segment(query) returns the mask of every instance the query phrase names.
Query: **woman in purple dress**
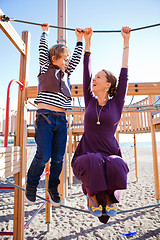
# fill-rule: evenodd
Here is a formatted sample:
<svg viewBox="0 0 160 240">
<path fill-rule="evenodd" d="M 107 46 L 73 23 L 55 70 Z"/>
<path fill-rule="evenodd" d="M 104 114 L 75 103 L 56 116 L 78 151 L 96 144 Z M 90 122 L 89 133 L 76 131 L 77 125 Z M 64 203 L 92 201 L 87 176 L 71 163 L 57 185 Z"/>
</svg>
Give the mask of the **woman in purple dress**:
<svg viewBox="0 0 160 240">
<path fill-rule="evenodd" d="M 127 88 L 128 72 L 128 59 L 129 51 L 130 27 L 122 27 L 121 34 L 124 40 L 122 66 L 117 87 L 117 81 L 115 77 L 110 71 L 102 70 L 96 74 L 92 80 L 91 65 L 91 54 L 90 50 L 91 46 L 91 40 L 93 32 L 92 28 L 86 28 L 84 31 L 85 47 L 83 81 L 83 86 L 85 106 L 84 129 L 84 133 L 72 159 L 72 166 L 74 174 L 82 183 L 83 192 L 87 197 L 87 203 L 89 211 L 95 216 L 97 216 L 101 222 L 106 223 L 110 216 L 114 216 L 118 212 L 115 203 L 119 203 L 121 190 L 127 188 L 127 174 L 129 170 L 127 165 L 122 158 L 121 150 L 115 138 L 116 129 L 120 120 L 125 98 Z M 91 89 L 91 79 L 92 81 L 92 92 Z"/>
</svg>

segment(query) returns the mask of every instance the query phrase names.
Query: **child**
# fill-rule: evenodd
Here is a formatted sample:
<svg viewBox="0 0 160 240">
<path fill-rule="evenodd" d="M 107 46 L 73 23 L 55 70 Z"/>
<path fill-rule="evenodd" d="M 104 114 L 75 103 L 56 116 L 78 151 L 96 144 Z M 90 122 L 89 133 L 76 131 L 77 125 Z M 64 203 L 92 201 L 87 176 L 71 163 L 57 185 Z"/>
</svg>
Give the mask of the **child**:
<svg viewBox="0 0 160 240">
<path fill-rule="evenodd" d="M 39 56 L 40 72 L 38 76 L 39 83 L 38 88 L 38 95 L 35 101 L 37 105 L 35 131 L 35 140 L 37 144 L 37 150 L 27 174 L 27 180 L 25 194 L 26 201 L 30 204 L 34 204 L 36 200 L 36 193 L 41 174 L 44 172 L 45 165 L 49 160 L 51 158 L 48 188 L 48 192 L 51 204 L 56 207 L 60 207 L 60 197 L 58 191 L 58 186 L 60 182 L 59 178 L 62 168 L 67 136 L 67 124 L 65 111 L 71 108 L 71 94 L 69 77 L 80 61 L 82 53 L 82 41 L 83 33 L 80 28 L 75 30 L 77 38 L 77 43 L 71 61 L 70 58 L 70 51 L 64 44 L 56 44 L 48 50 L 48 38 L 49 26 L 46 22 L 42 27 L 43 32 L 41 36 L 39 48 Z"/>
</svg>

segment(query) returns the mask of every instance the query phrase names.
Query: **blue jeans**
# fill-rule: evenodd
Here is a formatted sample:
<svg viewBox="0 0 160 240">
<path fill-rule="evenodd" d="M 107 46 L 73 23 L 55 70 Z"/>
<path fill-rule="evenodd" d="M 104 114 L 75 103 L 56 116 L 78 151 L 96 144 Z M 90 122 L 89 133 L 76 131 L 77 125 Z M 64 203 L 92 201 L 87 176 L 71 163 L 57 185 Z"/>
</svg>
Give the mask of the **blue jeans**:
<svg viewBox="0 0 160 240">
<path fill-rule="evenodd" d="M 39 109 L 36 113 L 50 113 L 44 116 L 48 117 L 49 123 L 47 121 L 43 116 L 39 115 L 36 120 L 35 136 L 35 140 L 37 144 L 37 150 L 33 160 L 28 171 L 27 176 L 27 184 L 32 187 L 37 187 L 41 176 L 44 170 L 46 164 L 51 157 L 50 167 L 50 171 L 48 187 L 50 189 L 57 189 L 60 182 L 59 177 L 62 170 L 63 162 L 63 158 L 65 151 L 67 136 L 67 121 L 65 116 L 62 116 L 55 112 L 45 109 Z M 52 115 L 51 113 L 55 113 L 57 115 Z"/>
</svg>

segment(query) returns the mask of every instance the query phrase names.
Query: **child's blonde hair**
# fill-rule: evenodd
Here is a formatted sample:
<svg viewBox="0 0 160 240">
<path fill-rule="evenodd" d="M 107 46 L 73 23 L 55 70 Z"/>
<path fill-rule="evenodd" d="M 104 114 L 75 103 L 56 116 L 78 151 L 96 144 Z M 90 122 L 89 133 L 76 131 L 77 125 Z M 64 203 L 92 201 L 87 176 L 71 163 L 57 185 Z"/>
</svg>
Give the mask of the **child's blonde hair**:
<svg viewBox="0 0 160 240">
<path fill-rule="evenodd" d="M 54 55 L 55 59 L 56 60 L 57 60 L 63 56 L 63 54 L 67 54 L 65 55 L 70 56 L 70 51 L 68 47 L 66 45 L 62 44 L 57 44 L 53 46 L 49 49 L 50 62 L 51 61 L 52 63 L 52 58 Z"/>
</svg>

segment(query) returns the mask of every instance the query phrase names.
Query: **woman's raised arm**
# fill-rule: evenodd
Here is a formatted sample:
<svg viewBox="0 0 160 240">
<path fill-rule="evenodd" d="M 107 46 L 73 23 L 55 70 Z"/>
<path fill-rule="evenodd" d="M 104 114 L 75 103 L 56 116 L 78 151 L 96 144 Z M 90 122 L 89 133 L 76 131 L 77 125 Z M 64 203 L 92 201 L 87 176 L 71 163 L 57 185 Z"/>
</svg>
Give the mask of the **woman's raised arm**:
<svg viewBox="0 0 160 240">
<path fill-rule="evenodd" d="M 121 34 L 124 40 L 123 52 L 122 63 L 122 68 L 128 68 L 128 64 L 129 52 L 129 42 L 130 38 L 131 28 L 127 27 L 122 27 L 121 32 Z"/>
<path fill-rule="evenodd" d="M 84 31 L 85 46 L 85 52 L 90 52 L 91 50 L 91 40 L 93 33 L 93 32 L 92 28 L 85 28 Z"/>
</svg>

